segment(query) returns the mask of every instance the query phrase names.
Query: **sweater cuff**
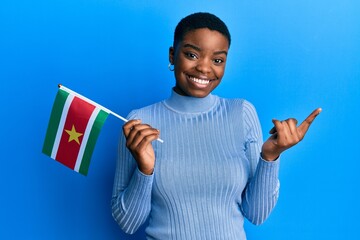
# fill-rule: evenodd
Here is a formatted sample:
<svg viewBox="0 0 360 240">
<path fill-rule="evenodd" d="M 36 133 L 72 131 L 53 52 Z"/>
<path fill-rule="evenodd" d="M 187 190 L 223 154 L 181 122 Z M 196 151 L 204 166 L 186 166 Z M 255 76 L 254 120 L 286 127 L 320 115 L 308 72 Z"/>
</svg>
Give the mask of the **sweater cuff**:
<svg viewBox="0 0 360 240">
<path fill-rule="evenodd" d="M 258 166 L 259 170 L 265 171 L 266 175 L 270 175 L 274 177 L 278 178 L 279 169 L 280 165 L 280 157 L 273 161 L 268 161 L 260 157 L 260 162 L 259 160 Z"/>
<path fill-rule="evenodd" d="M 154 177 L 154 175 L 148 175 L 144 174 L 137 168 L 136 168 L 131 179 L 129 184 L 126 190 L 126 194 L 124 196 L 123 202 L 133 203 L 140 202 L 146 202 L 146 201 L 151 199 L 152 186 Z"/>
<path fill-rule="evenodd" d="M 274 161 L 267 161 L 261 158 L 260 159 L 260 160 L 257 167 L 257 171 L 259 180 L 264 184 L 268 186 L 267 189 L 268 189 L 273 192 L 272 193 L 272 194 L 277 195 L 279 190 L 280 185 L 278 177 L 279 173 L 280 163 L 280 158 Z"/>
<path fill-rule="evenodd" d="M 148 175 L 141 172 L 138 167 L 137 167 L 134 172 L 131 180 L 129 184 L 129 188 L 131 188 L 135 191 L 139 191 L 141 192 L 149 190 L 151 190 L 154 176 L 154 174 Z"/>
</svg>

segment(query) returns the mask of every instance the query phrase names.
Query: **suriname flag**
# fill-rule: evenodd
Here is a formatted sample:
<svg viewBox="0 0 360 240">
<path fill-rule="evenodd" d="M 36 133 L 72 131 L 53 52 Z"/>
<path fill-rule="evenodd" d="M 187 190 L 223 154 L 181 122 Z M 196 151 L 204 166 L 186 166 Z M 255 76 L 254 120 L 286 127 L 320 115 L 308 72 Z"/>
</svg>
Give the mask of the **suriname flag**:
<svg viewBox="0 0 360 240">
<path fill-rule="evenodd" d="M 52 109 L 43 147 L 43 153 L 47 155 L 68 167 L 84 175 L 87 175 L 92 154 L 99 134 L 103 125 L 109 114 L 107 109 L 84 97 L 60 85 L 59 84 L 59 89 Z"/>
</svg>

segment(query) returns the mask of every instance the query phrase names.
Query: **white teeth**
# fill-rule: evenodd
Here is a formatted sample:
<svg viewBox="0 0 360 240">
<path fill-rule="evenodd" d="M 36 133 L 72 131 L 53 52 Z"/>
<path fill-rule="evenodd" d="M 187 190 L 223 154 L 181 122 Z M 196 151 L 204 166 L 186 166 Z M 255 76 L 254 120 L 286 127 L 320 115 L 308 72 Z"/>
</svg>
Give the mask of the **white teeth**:
<svg viewBox="0 0 360 240">
<path fill-rule="evenodd" d="M 195 82 L 200 84 L 207 85 L 210 81 L 211 80 L 207 80 L 199 79 L 194 77 L 190 77 L 191 80 Z"/>
</svg>

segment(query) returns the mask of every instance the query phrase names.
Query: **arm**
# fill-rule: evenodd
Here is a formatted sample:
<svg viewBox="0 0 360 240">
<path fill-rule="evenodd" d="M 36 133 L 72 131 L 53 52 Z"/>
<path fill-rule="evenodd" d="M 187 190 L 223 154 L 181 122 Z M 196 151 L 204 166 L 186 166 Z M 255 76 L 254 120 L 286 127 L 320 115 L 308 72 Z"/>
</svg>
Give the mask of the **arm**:
<svg viewBox="0 0 360 240">
<path fill-rule="evenodd" d="M 245 120 L 254 113 L 253 121 L 249 121 L 245 126 L 250 126 L 248 132 L 253 133 L 248 136 L 248 142 L 246 150 L 246 154 L 250 162 L 254 162 L 250 159 L 256 159 L 260 155 L 258 149 L 262 149 L 260 160 L 257 166 L 254 176 L 250 176 L 250 180 L 244 193 L 242 208 L 244 214 L 249 220 L 255 224 L 260 224 L 266 219 L 277 202 L 279 187 L 278 177 L 279 165 L 279 157 L 282 152 L 290 148 L 298 143 L 303 139 L 311 124 L 321 111 L 321 107 L 315 110 L 297 127 L 297 120 L 292 118 L 283 121 L 273 120 L 274 126 L 269 133 L 272 134 L 263 145 L 262 142 L 261 132 L 256 113 L 251 104 L 247 111 L 245 111 Z"/>
<path fill-rule="evenodd" d="M 246 136 L 245 153 L 250 165 L 249 181 L 243 193 L 241 208 L 244 215 L 248 220 L 254 224 L 260 224 L 265 221 L 275 206 L 279 195 L 279 186 L 280 186 L 278 178 L 279 166 L 280 159 L 270 162 L 263 159 L 260 155 L 260 150 L 263 143 L 261 129 L 255 109 L 250 103 L 244 101 L 244 128 L 246 132 Z"/>
<path fill-rule="evenodd" d="M 151 209 L 151 194 L 153 179 L 153 175 L 147 170 L 153 168 L 153 166 L 145 165 L 141 165 L 140 159 L 145 162 L 147 154 L 144 155 L 143 150 L 149 150 L 144 152 L 150 153 L 151 158 L 149 162 L 154 161 L 154 156 L 151 141 L 158 137 L 158 133 L 154 134 L 155 130 L 151 129 L 147 126 L 140 124 L 140 122 L 136 120 L 131 120 L 123 126 L 124 135 L 120 137 L 117 162 L 112 199 L 112 215 L 124 232 L 132 234 L 146 221 Z"/>
</svg>

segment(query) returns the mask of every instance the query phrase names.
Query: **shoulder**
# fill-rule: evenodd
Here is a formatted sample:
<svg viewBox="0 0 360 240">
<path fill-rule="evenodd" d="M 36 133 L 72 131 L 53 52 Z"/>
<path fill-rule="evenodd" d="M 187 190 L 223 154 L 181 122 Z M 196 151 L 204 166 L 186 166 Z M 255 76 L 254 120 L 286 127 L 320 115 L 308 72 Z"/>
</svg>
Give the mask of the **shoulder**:
<svg viewBox="0 0 360 240">
<path fill-rule="evenodd" d="M 134 109 L 128 114 L 127 119 L 141 119 L 146 118 L 154 113 L 154 111 L 159 111 L 159 109 L 163 107 L 163 101 L 162 101 L 155 103 L 141 108 L 135 109 Z"/>
<path fill-rule="evenodd" d="M 258 122 L 258 115 L 255 106 L 249 101 L 245 99 L 237 98 L 219 98 L 220 100 L 220 106 L 222 112 L 226 112 L 227 116 L 230 118 L 233 123 L 237 122 L 245 125 L 242 126 L 246 128 L 247 128 L 252 126 Z"/>
<path fill-rule="evenodd" d="M 238 110 L 246 114 L 257 112 L 256 111 L 255 107 L 252 103 L 245 99 L 239 98 L 225 98 L 219 97 L 219 100 L 220 104 L 226 106 L 230 108 L 229 110 Z"/>
</svg>

